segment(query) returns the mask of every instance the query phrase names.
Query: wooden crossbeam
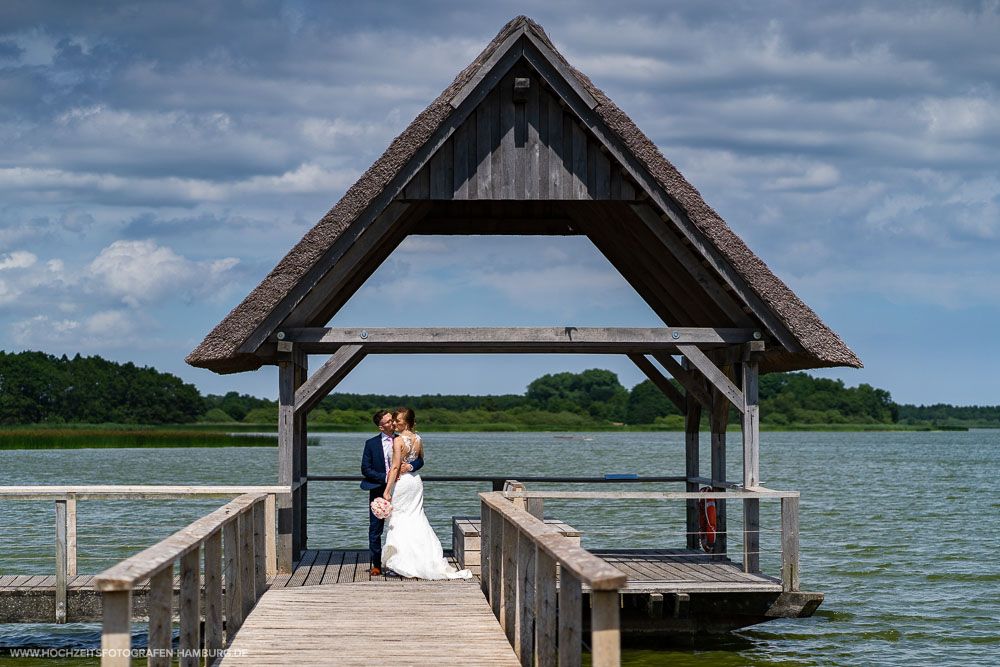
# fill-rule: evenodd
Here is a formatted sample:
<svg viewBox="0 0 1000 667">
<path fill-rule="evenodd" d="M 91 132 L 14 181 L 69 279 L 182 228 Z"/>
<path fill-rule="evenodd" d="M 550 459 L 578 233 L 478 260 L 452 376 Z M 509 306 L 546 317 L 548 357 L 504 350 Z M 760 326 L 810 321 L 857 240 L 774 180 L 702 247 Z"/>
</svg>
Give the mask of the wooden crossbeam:
<svg viewBox="0 0 1000 667">
<path fill-rule="evenodd" d="M 654 351 L 677 353 L 681 345 L 711 348 L 743 344 L 754 339 L 755 329 L 703 328 L 515 327 L 396 328 L 374 327 L 370 328 L 299 328 L 282 330 L 273 337 L 275 341 L 296 343 L 297 348 L 309 353 L 332 353 L 344 345 L 361 345 L 367 354 L 406 353 L 648 353 Z"/>
<path fill-rule="evenodd" d="M 746 410 L 743 394 L 729 378 L 695 345 L 682 344 L 677 346 L 678 351 L 686 357 L 698 370 L 702 372 L 712 385 L 742 413 Z"/>
</svg>

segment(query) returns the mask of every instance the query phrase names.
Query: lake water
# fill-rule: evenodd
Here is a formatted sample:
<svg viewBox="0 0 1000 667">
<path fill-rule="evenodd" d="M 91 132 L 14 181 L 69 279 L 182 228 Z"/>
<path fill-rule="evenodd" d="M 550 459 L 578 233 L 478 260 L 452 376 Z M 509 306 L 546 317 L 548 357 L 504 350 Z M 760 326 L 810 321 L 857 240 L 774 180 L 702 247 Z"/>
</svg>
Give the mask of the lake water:
<svg viewBox="0 0 1000 667">
<path fill-rule="evenodd" d="M 804 590 L 824 592 L 826 599 L 813 618 L 771 621 L 701 645 L 623 652 L 623 664 L 756 666 L 1000 664 L 1000 528 L 1000 496 L 992 486 L 1000 469 L 1000 431 L 926 433 L 761 433 L 761 481 L 769 488 L 801 491 L 800 518 L 801 581 Z M 559 439 L 550 434 L 430 434 L 426 436 L 426 475 L 544 475 L 599 476 L 609 472 L 675 476 L 683 471 L 683 433 L 614 433 L 572 434 L 580 439 Z M 32 450 L 3 452 L 0 484 L 274 484 L 277 452 L 272 448 L 110 450 Z M 158 540 L 222 503 L 211 501 L 80 501 L 78 508 L 80 573 L 93 573 Z M 546 501 L 546 512 L 582 530 L 584 547 L 683 546 L 683 505 L 676 501 L 587 501 Z M 52 502 L 0 502 L 0 574 L 47 573 L 54 571 Z M 309 489 L 309 546 L 365 548 L 367 544 L 367 494 L 354 483 L 312 483 Z M 476 492 L 490 490 L 484 485 L 460 483 L 426 484 L 426 512 L 446 547 L 451 543 L 450 517 L 480 512 Z M 0 625 L 0 646 L 99 647 L 96 625 L 22 625 Z M 308 452 L 311 474 L 358 474 L 364 434 L 322 434 Z M 777 574 L 779 503 L 761 503 L 763 565 L 766 573 Z M 731 433 L 729 479 L 741 479 L 739 434 Z M 4 664 L 93 665 L 81 660 L 29 661 L 0 656 Z M 663 489 L 649 485 L 590 485 L 589 489 Z M 741 525 L 738 503 L 729 503 L 730 528 Z M 702 470 L 708 470 L 707 434 L 703 434 Z"/>
</svg>

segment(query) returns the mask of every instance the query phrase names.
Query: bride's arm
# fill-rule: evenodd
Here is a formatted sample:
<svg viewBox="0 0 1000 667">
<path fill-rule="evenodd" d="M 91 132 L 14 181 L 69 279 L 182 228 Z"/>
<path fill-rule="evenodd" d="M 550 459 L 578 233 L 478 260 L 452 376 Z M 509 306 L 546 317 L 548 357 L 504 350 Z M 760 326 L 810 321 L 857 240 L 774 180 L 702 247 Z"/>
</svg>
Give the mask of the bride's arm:
<svg viewBox="0 0 1000 667">
<path fill-rule="evenodd" d="M 387 478 L 386 489 L 382 497 L 387 500 L 391 500 L 391 491 L 395 482 L 398 477 L 402 460 L 402 438 L 398 436 L 394 438 L 393 445 L 392 466 Z"/>
</svg>

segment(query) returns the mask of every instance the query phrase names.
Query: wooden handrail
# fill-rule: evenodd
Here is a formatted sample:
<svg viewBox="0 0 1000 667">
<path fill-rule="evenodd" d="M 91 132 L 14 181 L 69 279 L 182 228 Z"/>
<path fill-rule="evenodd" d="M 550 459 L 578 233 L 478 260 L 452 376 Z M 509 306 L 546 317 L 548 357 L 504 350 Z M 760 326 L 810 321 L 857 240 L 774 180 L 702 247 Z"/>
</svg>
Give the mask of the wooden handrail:
<svg viewBox="0 0 1000 667">
<path fill-rule="evenodd" d="M 799 491 L 779 491 L 760 486 L 748 487 L 737 487 L 728 485 L 731 490 L 724 491 L 686 492 L 568 491 L 528 491 L 521 484 L 498 493 L 504 498 L 515 501 L 554 499 L 570 499 L 695 500 L 703 499 L 756 501 L 762 499 L 781 499 L 781 582 L 784 591 L 800 591 L 799 568 Z M 759 572 L 759 532 L 746 531 L 744 542 L 744 569 L 749 572 Z"/>
<path fill-rule="evenodd" d="M 72 498 L 79 500 L 93 499 L 110 500 L 120 500 L 200 497 L 205 498 L 221 498 L 237 496 L 247 493 L 279 494 L 291 492 L 288 486 L 233 486 L 129 485 L 60 485 L 58 486 L 0 486 L 0 500 L 54 500 Z"/>
<path fill-rule="evenodd" d="M 0 500 L 29 501 L 55 501 L 55 561 L 56 565 L 55 600 L 55 623 L 67 622 L 67 580 L 78 574 L 77 559 L 77 500 L 114 500 L 228 498 L 248 493 L 267 494 L 264 513 L 261 519 L 266 526 L 275 526 L 276 496 L 289 494 L 294 489 L 286 486 L 176 485 L 47 485 L 13 486 L 0 486 Z M 276 539 L 271 530 L 265 536 L 263 559 L 265 566 L 264 577 L 276 574 Z"/>
<path fill-rule="evenodd" d="M 272 494 L 252 493 L 242 495 L 149 548 L 115 565 L 94 578 L 93 587 L 102 593 L 103 618 L 102 633 L 102 667 L 131 665 L 132 589 L 147 577 L 150 583 L 148 661 L 150 667 L 171 665 L 172 576 L 175 563 L 180 562 L 180 594 L 178 598 L 180 622 L 180 665 L 199 665 L 204 655 L 208 665 L 221 654 L 223 646 L 223 609 L 226 615 L 226 640 L 230 643 L 245 618 L 266 588 L 266 533 L 274 533 L 274 522 L 268 523 L 265 505 Z M 204 612 L 204 653 L 200 633 L 202 614 L 199 570 L 201 550 L 204 544 L 205 607 Z M 221 583 L 225 576 L 225 594 Z"/>
<path fill-rule="evenodd" d="M 596 667 L 613 667 L 620 664 L 620 643 L 619 590 L 627 585 L 627 576 L 593 554 L 568 542 L 557 529 L 527 511 L 527 502 L 511 502 L 502 491 L 481 493 L 482 588 L 522 665 L 556 665 L 579 665 L 581 660 L 582 620 L 582 582 L 591 586 L 591 630 L 592 664 Z M 523 484 L 509 481 L 508 486 L 523 488 Z M 557 565 L 560 569 L 558 593 L 556 583 Z"/>
<path fill-rule="evenodd" d="M 211 535 L 219 530 L 226 524 L 251 508 L 254 503 L 265 498 L 265 494 L 244 494 L 224 506 L 197 520 L 156 544 L 122 561 L 94 577 L 93 586 L 96 591 L 113 591 L 130 590 L 141 581 L 153 575 L 198 547 Z"/>
<path fill-rule="evenodd" d="M 800 497 L 800 491 L 778 491 L 756 487 L 730 491 L 694 492 L 639 492 L 617 491 L 604 492 L 598 491 L 512 491 L 502 492 L 507 499 L 522 498 L 578 499 L 737 499 L 763 499 L 796 498 Z"/>
<path fill-rule="evenodd" d="M 626 586 L 627 576 L 603 560 L 584 549 L 566 541 L 560 530 L 534 516 L 510 502 L 503 492 L 480 493 L 481 501 L 513 523 L 524 534 L 543 549 L 563 567 L 573 572 L 582 582 L 588 584 L 593 590 L 618 590 Z"/>
</svg>

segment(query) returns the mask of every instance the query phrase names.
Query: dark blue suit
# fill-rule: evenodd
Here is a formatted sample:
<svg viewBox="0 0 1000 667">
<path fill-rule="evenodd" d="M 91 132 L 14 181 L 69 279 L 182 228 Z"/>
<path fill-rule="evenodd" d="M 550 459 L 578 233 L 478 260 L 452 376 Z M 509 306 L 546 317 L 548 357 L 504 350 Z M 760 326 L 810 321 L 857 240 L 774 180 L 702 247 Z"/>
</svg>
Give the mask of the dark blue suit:
<svg viewBox="0 0 1000 667">
<path fill-rule="evenodd" d="M 382 496 L 385 492 L 388 472 L 385 468 L 384 455 L 382 445 L 382 433 L 366 441 L 362 460 L 361 469 L 364 479 L 361 483 L 360 488 L 370 490 L 370 501 Z M 369 547 L 371 554 L 371 566 L 376 567 L 381 567 L 381 538 L 384 527 L 384 520 L 376 517 L 369 508 Z M 418 457 L 411 464 L 413 473 L 425 465 L 422 457 Z"/>
</svg>

